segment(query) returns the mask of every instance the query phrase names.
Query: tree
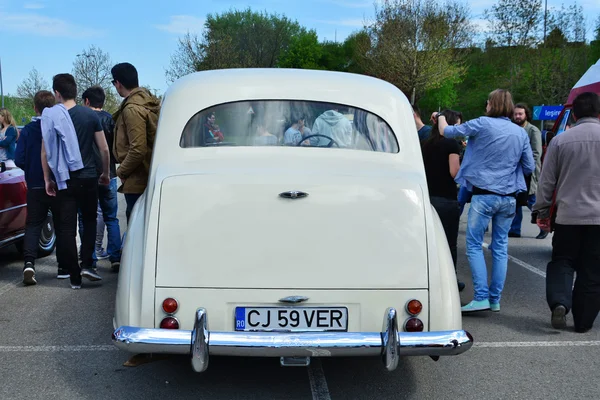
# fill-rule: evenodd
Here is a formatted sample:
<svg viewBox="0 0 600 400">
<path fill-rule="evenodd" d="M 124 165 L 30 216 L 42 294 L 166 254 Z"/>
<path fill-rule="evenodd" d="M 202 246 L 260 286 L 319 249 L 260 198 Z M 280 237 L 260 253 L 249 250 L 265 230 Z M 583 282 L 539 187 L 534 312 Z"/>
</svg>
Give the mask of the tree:
<svg viewBox="0 0 600 400">
<path fill-rule="evenodd" d="M 600 41 L 600 14 L 599 14 L 595 22 L 595 26 L 594 31 L 595 35 L 594 40 L 599 41 Z"/>
<path fill-rule="evenodd" d="M 310 30 L 311 31 L 301 33 L 291 39 L 287 50 L 281 55 L 278 67 L 285 68 L 319 69 L 322 69 L 319 62 L 323 51 L 322 45 L 319 43 L 316 31 Z"/>
<path fill-rule="evenodd" d="M 278 14 L 269 14 L 265 12 L 254 12 L 249 8 L 242 11 L 234 10 L 215 15 L 209 14 L 204 25 L 204 30 L 201 36 L 189 33 L 179 40 L 179 45 L 166 72 L 167 78 L 171 81 L 191 72 L 196 71 L 229 68 L 268 68 L 277 66 L 281 57 L 289 47 L 293 39 L 307 32 L 298 23 Z"/>
<path fill-rule="evenodd" d="M 533 92 L 542 104 L 561 104 L 566 100 L 571 89 L 578 79 L 587 70 L 590 49 L 585 44 L 585 21 L 583 8 L 575 3 L 567 7 L 563 6 L 559 9 L 552 11 L 548 18 L 548 25 L 550 32 L 544 44 L 540 46 L 530 54 L 528 62 L 524 64 L 527 74 L 523 80 L 526 84 L 525 88 Z"/>
<path fill-rule="evenodd" d="M 17 95 L 23 99 L 27 99 L 32 101 L 36 93 L 41 90 L 47 90 L 51 87 L 48 83 L 38 71 L 35 67 L 29 72 L 29 76 L 17 87 Z"/>
<path fill-rule="evenodd" d="M 114 112 L 118 107 L 119 101 L 113 87 L 111 71 L 113 64 L 108 53 L 93 45 L 78 55 L 73 63 L 73 68 L 72 72 L 76 80 L 79 97 L 89 87 L 97 85 L 104 89 L 106 96 L 104 108 L 110 112 Z"/>
<path fill-rule="evenodd" d="M 451 0 L 443 4 L 437 0 L 384 0 L 381 6 L 375 5 L 375 21 L 365 27 L 369 40 L 361 40 L 356 54 L 361 54 L 360 58 L 362 66 L 367 74 L 381 78 L 396 85 L 409 97 L 413 105 L 425 91 L 438 88 L 448 79 L 462 76 L 465 70 L 464 55 L 472 36 L 473 28 L 469 21 L 469 11 L 465 6 Z"/>
<path fill-rule="evenodd" d="M 490 9 L 486 9 L 484 15 L 488 22 L 490 38 L 497 46 L 510 48 L 504 55 L 508 58 L 504 62 L 508 76 L 506 84 L 502 81 L 500 86 L 507 85 L 510 91 L 514 92 L 518 83 L 522 78 L 523 71 L 521 67 L 527 50 L 540 42 L 541 23 L 543 19 L 542 6 L 542 0 L 499 0 Z"/>
</svg>

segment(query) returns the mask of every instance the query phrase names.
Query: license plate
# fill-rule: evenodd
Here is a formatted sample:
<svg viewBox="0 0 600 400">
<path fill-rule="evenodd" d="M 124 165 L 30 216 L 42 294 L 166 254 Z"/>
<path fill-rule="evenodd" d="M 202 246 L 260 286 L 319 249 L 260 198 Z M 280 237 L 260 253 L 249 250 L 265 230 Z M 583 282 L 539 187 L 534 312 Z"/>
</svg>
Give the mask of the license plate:
<svg viewBox="0 0 600 400">
<path fill-rule="evenodd" d="M 235 312 L 235 331 L 305 331 L 347 331 L 348 312 L 346 307 L 236 307 Z"/>
</svg>

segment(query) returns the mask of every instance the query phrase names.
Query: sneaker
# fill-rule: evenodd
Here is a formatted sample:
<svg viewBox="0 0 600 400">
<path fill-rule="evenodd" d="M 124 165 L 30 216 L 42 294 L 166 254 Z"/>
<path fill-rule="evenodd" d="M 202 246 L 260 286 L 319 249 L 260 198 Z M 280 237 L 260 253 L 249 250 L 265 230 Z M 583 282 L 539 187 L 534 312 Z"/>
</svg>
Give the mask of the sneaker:
<svg viewBox="0 0 600 400">
<path fill-rule="evenodd" d="M 508 235 L 509 238 L 520 238 L 521 236 L 521 234 L 519 233 L 509 232 Z"/>
<path fill-rule="evenodd" d="M 494 303 L 490 302 L 490 308 L 492 312 L 499 312 L 500 310 L 500 303 Z"/>
<path fill-rule="evenodd" d="M 102 278 L 98 273 L 96 268 L 85 268 L 81 270 L 81 276 L 91 281 L 98 281 L 102 280 Z"/>
<path fill-rule="evenodd" d="M 81 284 L 75 284 L 71 283 L 71 287 L 74 291 L 75 290 L 81 289 Z"/>
<path fill-rule="evenodd" d="M 566 328 L 566 315 L 567 311 L 565 306 L 561 304 L 559 304 L 552 310 L 551 323 L 552 327 L 556 329 L 562 329 Z"/>
<path fill-rule="evenodd" d="M 63 268 L 58 268 L 57 277 L 57 279 L 66 279 L 70 277 L 70 275 L 69 271 Z"/>
<path fill-rule="evenodd" d="M 489 300 L 477 301 L 474 300 L 464 306 L 460 308 L 463 313 L 470 312 L 483 311 L 491 309 L 490 308 L 490 304 Z"/>
<path fill-rule="evenodd" d="M 120 262 L 118 261 L 116 261 L 111 263 L 111 270 L 114 272 L 118 273 L 120 269 Z"/>
<path fill-rule="evenodd" d="M 35 278 L 35 270 L 34 265 L 30 262 L 26 262 L 23 271 L 23 283 L 26 285 L 33 285 L 37 284 L 37 282 Z"/>
<path fill-rule="evenodd" d="M 100 260 L 106 259 L 110 256 L 109 255 L 104 249 L 98 249 L 100 250 L 96 250 L 96 255 L 99 261 Z"/>
</svg>

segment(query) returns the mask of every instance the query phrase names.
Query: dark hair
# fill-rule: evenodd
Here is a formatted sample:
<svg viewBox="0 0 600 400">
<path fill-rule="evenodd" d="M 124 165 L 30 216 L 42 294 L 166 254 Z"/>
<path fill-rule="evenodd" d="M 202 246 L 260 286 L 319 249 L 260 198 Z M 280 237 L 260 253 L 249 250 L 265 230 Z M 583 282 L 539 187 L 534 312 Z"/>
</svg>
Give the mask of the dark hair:
<svg viewBox="0 0 600 400">
<path fill-rule="evenodd" d="M 53 90 L 59 93 L 64 100 L 74 100 L 77 95 L 77 85 L 74 78 L 71 74 L 65 73 L 54 75 L 53 80 Z"/>
<path fill-rule="evenodd" d="M 429 138 L 423 141 L 422 146 L 424 148 L 430 145 L 435 143 L 443 138 L 439 131 L 439 128 L 437 120 L 436 121 L 431 130 Z M 462 122 L 462 113 L 456 111 L 450 110 L 445 110 L 438 114 L 445 116 L 447 125 L 455 125 L 458 121 L 459 118 Z"/>
<path fill-rule="evenodd" d="M 413 112 L 420 118 L 421 118 L 421 111 L 417 105 L 412 105 Z"/>
<path fill-rule="evenodd" d="M 512 98 L 512 96 L 508 90 L 502 89 L 497 89 L 489 94 L 488 100 L 490 107 L 490 111 L 485 114 L 489 117 L 504 117 L 511 118 L 513 117 L 514 105 Z"/>
<path fill-rule="evenodd" d="M 575 118 L 578 119 L 589 117 L 598 118 L 600 114 L 600 97 L 598 94 L 591 92 L 584 92 L 576 97 L 573 103 L 573 113 Z"/>
<path fill-rule="evenodd" d="M 86 99 L 89 100 L 90 106 L 96 108 L 103 108 L 106 96 L 104 90 L 101 86 L 95 85 L 85 90 L 81 97 L 85 101 Z"/>
<path fill-rule="evenodd" d="M 524 103 L 517 103 L 514 107 L 514 109 L 518 109 L 516 108 L 523 109 L 525 112 L 526 116 L 526 120 L 529 122 L 531 122 L 531 112 L 528 106 Z"/>
<path fill-rule="evenodd" d="M 120 82 L 126 89 L 131 90 L 139 87 L 138 74 L 137 70 L 132 64 L 128 63 L 118 63 L 111 69 L 111 73 L 114 81 Z"/>
<path fill-rule="evenodd" d="M 42 113 L 44 109 L 52 107 L 56 104 L 56 100 L 53 94 L 49 91 L 45 90 L 42 90 L 37 92 L 34 96 L 34 106 L 38 113 Z"/>
</svg>

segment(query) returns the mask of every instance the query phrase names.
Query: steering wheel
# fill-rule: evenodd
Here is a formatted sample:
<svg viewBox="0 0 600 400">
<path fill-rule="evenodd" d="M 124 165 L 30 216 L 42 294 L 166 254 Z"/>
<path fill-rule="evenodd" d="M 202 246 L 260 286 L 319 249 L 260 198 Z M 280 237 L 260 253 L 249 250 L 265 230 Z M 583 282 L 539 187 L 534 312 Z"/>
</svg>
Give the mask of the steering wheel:
<svg viewBox="0 0 600 400">
<path fill-rule="evenodd" d="M 301 146 L 304 141 L 313 137 L 323 137 L 331 141 L 330 142 L 327 146 L 316 146 L 319 147 L 325 147 L 329 148 L 333 146 L 334 145 L 339 148 L 340 147 L 338 143 L 332 138 L 328 136 L 320 134 L 312 134 L 302 138 L 302 139 L 297 145 L 297 146 Z"/>
</svg>

